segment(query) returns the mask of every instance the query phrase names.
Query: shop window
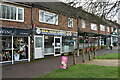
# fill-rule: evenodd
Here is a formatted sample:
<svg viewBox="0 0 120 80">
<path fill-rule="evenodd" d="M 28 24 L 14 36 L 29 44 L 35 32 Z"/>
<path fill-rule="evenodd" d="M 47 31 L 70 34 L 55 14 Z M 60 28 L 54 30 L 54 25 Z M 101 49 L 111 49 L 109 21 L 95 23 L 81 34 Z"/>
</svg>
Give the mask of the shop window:
<svg viewBox="0 0 120 80">
<path fill-rule="evenodd" d="M 73 27 L 73 19 L 72 18 L 68 18 L 68 27 Z"/>
<path fill-rule="evenodd" d="M 75 47 L 75 38 L 71 37 L 62 37 L 62 52 L 70 52 L 74 51 Z"/>
<path fill-rule="evenodd" d="M 47 35 L 49 36 L 45 35 L 44 39 L 45 37 L 44 41 L 44 45 L 45 49 L 44 47 L 45 51 L 44 49 L 45 53 L 45 54 L 54 53 L 54 36 Z"/>
<path fill-rule="evenodd" d="M 0 17 L 0 19 L 6 20 L 19 21 L 23 22 L 24 20 L 24 8 L 17 7 L 3 4 L 1 4 L 0 6 L 1 10 L 0 8 L 1 12 L 2 15 Z"/>
<path fill-rule="evenodd" d="M 53 13 L 48 12 L 41 10 L 39 12 L 39 21 L 41 22 L 45 22 L 46 23 L 58 25 L 58 15 Z"/>
<path fill-rule="evenodd" d="M 14 51 L 14 60 L 17 60 L 15 61 L 23 59 L 28 59 L 28 38 L 26 37 L 22 38 L 24 37 L 15 37 L 14 40 L 14 45 L 13 43 Z"/>
<path fill-rule="evenodd" d="M 6 37 L 5 35 L 4 38 L 3 36 L 1 40 L 0 38 L 0 44 L 2 44 L 2 50 L 0 52 L 0 62 L 3 61 L 11 61 L 12 59 L 12 37 L 7 37 L 9 36 Z"/>
</svg>

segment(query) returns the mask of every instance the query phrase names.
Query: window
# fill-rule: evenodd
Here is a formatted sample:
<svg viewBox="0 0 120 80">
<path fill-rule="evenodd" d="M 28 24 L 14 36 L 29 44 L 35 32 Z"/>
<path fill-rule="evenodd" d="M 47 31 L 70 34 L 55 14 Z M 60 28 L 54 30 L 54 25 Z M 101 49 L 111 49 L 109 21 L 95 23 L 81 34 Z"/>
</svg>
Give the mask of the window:
<svg viewBox="0 0 120 80">
<path fill-rule="evenodd" d="M 86 28 L 86 23 L 83 19 L 82 22 L 82 28 Z"/>
<path fill-rule="evenodd" d="M 68 18 L 68 27 L 73 27 L 73 19 L 72 18 Z"/>
<path fill-rule="evenodd" d="M 76 38 L 74 37 L 63 36 L 62 39 L 62 52 L 70 52 L 74 51 L 74 50 L 76 47 Z"/>
<path fill-rule="evenodd" d="M 54 36 L 49 35 L 45 35 L 44 40 L 44 47 L 45 51 L 44 49 L 45 53 L 45 54 L 49 54 L 54 53 Z"/>
<path fill-rule="evenodd" d="M 111 27 L 111 32 L 113 32 L 113 27 Z"/>
<path fill-rule="evenodd" d="M 105 31 L 105 26 L 104 25 L 100 25 L 100 29 L 101 31 Z"/>
<path fill-rule="evenodd" d="M 24 9 L 22 8 L 12 6 L 3 4 L 1 5 L 0 6 L 1 14 L 0 19 L 7 20 L 18 21 L 22 21 L 23 23 L 24 19 Z"/>
<path fill-rule="evenodd" d="M 39 13 L 39 21 L 41 22 L 45 22 L 46 23 L 58 25 L 58 15 L 57 15 L 53 13 L 48 12 L 40 10 Z"/>
<path fill-rule="evenodd" d="M 97 30 L 97 25 L 92 23 L 91 24 L 91 30 Z"/>
<path fill-rule="evenodd" d="M 110 32 L 110 28 L 108 26 L 107 28 L 107 32 Z"/>
</svg>

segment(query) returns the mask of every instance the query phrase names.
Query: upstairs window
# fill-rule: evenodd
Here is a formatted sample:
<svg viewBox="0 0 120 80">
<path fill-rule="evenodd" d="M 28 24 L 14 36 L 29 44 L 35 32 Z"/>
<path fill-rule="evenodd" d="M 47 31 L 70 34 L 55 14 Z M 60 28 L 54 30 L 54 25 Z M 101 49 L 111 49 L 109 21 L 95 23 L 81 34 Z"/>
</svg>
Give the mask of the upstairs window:
<svg viewBox="0 0 120 80">
<path fill-rule="evenodd" d="M 100 25 L 100 29 L 101 31 L 105 31 L 105 26 L 104 25 Z"/>
<path fill-rule="evenodd" d="M 39 21 L 42 22 L 52 24 L 58 25 L 58 15 L 53 13 L 48 12 L 41 10 L 39 12 Z"/>
<path fill-rule="evenodd" d="M 107 32 L 110 32 L 110 27 L 107 27 Z"/>
<path fill-rule="evenodd" d="M 113 32 L 113 27 L 111 27 L 111 32 Z"/>
<path fill-rule="evenodd" d="M 86 23 L 83 19 L 82 22 L 82 28 L 86 28 Z"/>
<path fill-rule="evenodd" d="M 73 27 L 73 19 L 72 18 L 68 18 L 68 27 Z"/>
<path fill-rule="evenodd" d="M 95 30 L 96 32 L 97 28 L 97 25 L 93 23 L 91 23 L 91 30 Z"/>
<path fill-rule="evenodd" d="M 19 21 L 23 22 L 24 20 L 24 8 L 17 7 L 3 4 L 0 5 L 1 14 L 0 19 L 5 20 L 18 21 Z"/>
</svg>

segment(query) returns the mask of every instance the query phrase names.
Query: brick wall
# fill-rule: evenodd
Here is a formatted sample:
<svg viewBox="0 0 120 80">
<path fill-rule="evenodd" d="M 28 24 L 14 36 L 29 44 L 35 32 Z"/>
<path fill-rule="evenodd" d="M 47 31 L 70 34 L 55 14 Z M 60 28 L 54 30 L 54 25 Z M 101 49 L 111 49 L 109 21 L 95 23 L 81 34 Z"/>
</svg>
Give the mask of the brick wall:
<svg viewBox="0 0 120 80">
<path fill-rule="evenodd" d="M 33 12 L 34 16 L 33 18 L 34 24 L 37 26 L 35 27 L 46 28 L 54 29 L 61 30 L 74 31 L 78 30 L 77 29 L 77 25 L 76 24 L 77 20 L 75 19 L 73 19 L 73 24 L 74 26 L 73 27 L 69 27 L 67 26 L 68 24 L 68 17 L 62 16 L 64 15 L 59 15 L 58 18 L 58 25 L 50 24 L 42 22 L 39 22 L 39 10 L 42 10 L 38 8 L 33 8 Z"/>
<path fill-rule="evenodd" d="M 64 15 L 59 15 L 58 21 L 58 25 L 49 24 L 41 22 L 39 22 L 39 10 L 43 10 L 42 9 L 36 8 L 34 6 L 33 11 L 32 15 L 31 12 L 31 11 L 30 7 L 21 6 L 13 4 L 7 3 L 7 4 L 15 6 L 22 7 L 24 8 L 24 22 L 11 21 L 3 20 L 2 21 L 2 27 L 17 28 L 27 29 L 30 28 L 31 24 L 31 14 L 33 17 L 33 25 L 34 23 L 36 27 L 44 28 L 55 29 L 60 30 L 73 31 L 77 31 L 77 19 L 73 19 L 73 27 L 68 27 L 68 17 L 62 16 Z M 97 25 L 97 31 L 93 30 L 91 30 L 91 23 L 87 21 L 86 22 L 86 28 L 82 28 L 81 25 L 82 27 L 81 23 L 81 19 L 79 19 L 78 24 L 79 28 L 80 26 L 80 31 L 85 32 L 89 32 L 98 34 L 99 33 L 103 34 L 107 34 L 107 28 L 106 26 L 106 31 L 100 31 L 99 25 Z"/>
<path fill-rule="evenodd" d="M 6 3 L 5 4 L 14 6 L 19 7 L 25 8 L 24 9 L 24 22 L 13 21 L 7 20 L 2 20 L 2 27 L 13 28 L 27 29 L 29 29 L 31 25 L 31 16 L 30 12 L 31 14 L 31 9 L 28 7 L 19 6 L 14 4 Z"/>
</svg>

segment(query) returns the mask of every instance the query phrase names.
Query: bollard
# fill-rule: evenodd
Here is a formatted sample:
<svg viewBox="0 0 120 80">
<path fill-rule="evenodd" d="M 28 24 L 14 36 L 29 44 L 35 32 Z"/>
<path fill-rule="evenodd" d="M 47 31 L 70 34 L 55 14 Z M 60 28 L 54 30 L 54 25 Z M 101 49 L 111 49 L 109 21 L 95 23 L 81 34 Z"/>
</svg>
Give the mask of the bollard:
<svg viewBox="0 0 120 80">
<path fill-rule="evenodd" d="M 76 54 L 74 52 L 73 57 L 73 65 L 77 64 L 76 63 Z"/>
<path fill-rule="evenodd" d="M 85 56 L 83 51 L 82 53 L 82 60 L 84 64 L 85 62 Z"/>
<path fill-rule="evenodd" d="M 91 60 L 91 56 L 90 52 L 88 52 L 89 58 L 89 60 Z"/>
<path fill-rule="evenodd" d="M 96 59 L 96 49 L 94 52 L 94 59 Z"/>
</svg>

